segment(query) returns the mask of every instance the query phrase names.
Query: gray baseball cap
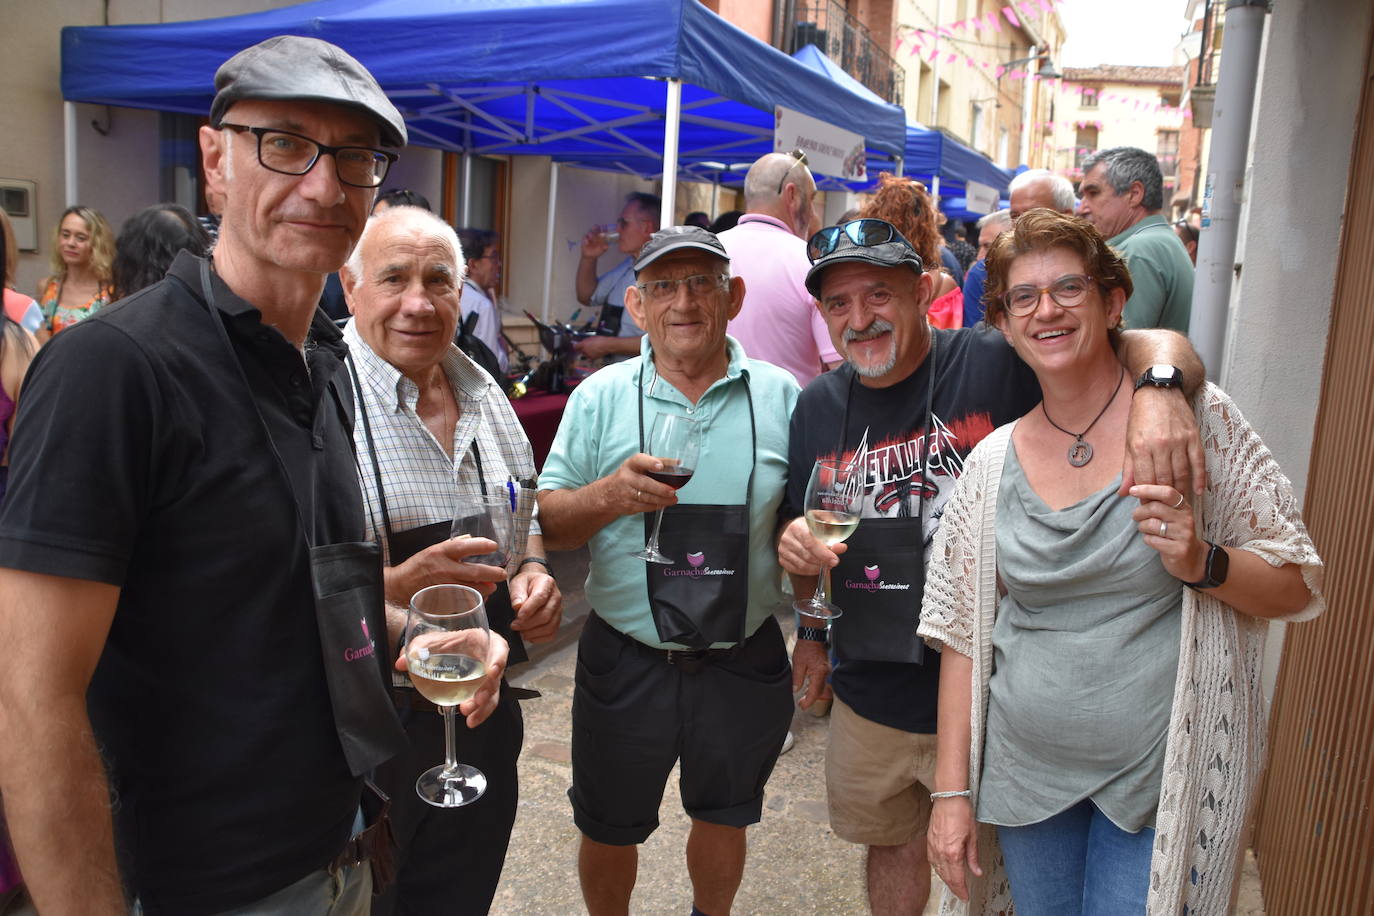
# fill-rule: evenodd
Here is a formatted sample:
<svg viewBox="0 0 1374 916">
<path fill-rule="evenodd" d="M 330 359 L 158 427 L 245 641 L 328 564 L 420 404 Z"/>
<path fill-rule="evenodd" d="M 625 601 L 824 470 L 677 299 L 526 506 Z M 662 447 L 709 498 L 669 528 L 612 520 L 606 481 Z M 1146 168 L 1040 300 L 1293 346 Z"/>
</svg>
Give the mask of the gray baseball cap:
<svg viewBox="0 0 1374 916">
<path fill-rule="evenodd" d="M 671 252 L 686 249 L 696 249 L 720 258 L 728 262 L 729 256 L 726 250 L 715 234 L 701 228 L 692 226 L 677 226 L 661 229 L 655 232 L 640 250 L 633 265 L 636 275 L 656 260 Z"/>
<path fill-rule="evenodd" d="M 322 101 L 354 109 L 370 116 L 378 123 L 382 145 L 401 148 L 407 143 L 407 131 L 401 114 L 387 97 L 376 80 L 364 66 L 341 48 L 319 39 L 292 35 L 282 35 L 267 39 L 238 53 L 221 65 L 215 76 L 216 93 L 210 112 L 210 126 L 219 128 L 228 109 L 236 102 L 249 99 Z"/>
<path fill-rule="evenodd" d="M 842 262 L 860 262 L 882 267 L 909 266 L 918 276 L 923 270 L 922 260 L 908 240 L 893 226 L 885 221 L 872 218 L 860 218 L 838 226 L 827 227 L 814 234 L 808 244 L 808 255 L 813 261 L 805 279 L 806 288 L 815 297 L 820 298 L 821 275 L 829 267 Z"/>
</svg>

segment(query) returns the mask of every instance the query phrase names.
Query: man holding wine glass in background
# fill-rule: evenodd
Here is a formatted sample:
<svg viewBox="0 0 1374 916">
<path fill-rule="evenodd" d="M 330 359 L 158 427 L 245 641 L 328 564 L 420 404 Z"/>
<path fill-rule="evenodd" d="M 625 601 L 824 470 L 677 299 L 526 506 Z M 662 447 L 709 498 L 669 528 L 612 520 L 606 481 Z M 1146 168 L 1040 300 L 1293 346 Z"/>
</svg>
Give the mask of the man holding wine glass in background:
<svg viewBox="0 0 1374 916">
<path fill-rule="evenodd" d="M 772 613 L 781 598 L 775 545 L 776 517 L 787 475 L 787 422 L 799 388 L 789 372 L 749 358 L 725 330 L 742 305 L 744 282 L 730 276 L 728 254 L 713 234 L 690 226 L 654 232 L 634 262 L 636 281 L 625 293 L 625 309 L 647 333 L 639 356 L 599 371 L 574 390 L 540 479 L 539 508 L 546 545 L 553 549 L 591 548 L 586 595 L 593 608 L 580 640 L 573 705 L 572 787 L 569 793 L 581 837 L 579 870 L 584 900 L 592 916 L 627 913 L 637 871 L 637 847 L 655 830 L 666 779 L 680 758 L 682 803 L 693 820 L 685 855 L 693 887 L 693 914 L 727 915 L 743 875 L 747 826 L 760 820 L 764 786 L 780 752 L 792 714 L 792 685 L 784 641 Z"/>
<path fill-rule="evenodd" d="M 463 583 L 486 595 L 484 621 L 509 642 L 512 663 L 527 659 L 521 637 L 535 643 L 553 638 L 561 620 L 562 596 L 547 567 L 537 523 L 530 524 L 535 467 L 529 442 L 499 384 L 453 344 L 466 265 L 455 230 L 428 210 L 401 205 L 371 217 L 343 272 L 343 293 L 353 318 L 344 330 L 355 405 L 354 436 L 370 533 L 382 545 L 390 646 L 398 649 L 412 597 L 422 592 L 442 596 L 444 587 Z M 486 914 L 498 884 L 518 803 L 517 762 L 523 738 L 523 719 L 510 687 L 502 683 L 502 701 L 488 720 L 457 735 L 457 749 L 463 763 L 481 770 L 487 787 L 458 800 L 424 802 L 412 785 L 445 751 L 446 729 L 429 691 L 422 695 L 401 675 L 393 686 L 393 697 L 411 745 L 378 769 L 377 780 L 392 798 L 392 820 L 398 851 L 396 884 L 375 899 L 374 913 Z M 462 874 L 462 893 L 454 893 L 453 880 Z M 411 658 L 411 680 L 419 674 Z"/>
<path fill-rule="evenodd" d="M 925 553 L 969 451 L 994 428 L 1025 413 L 1041 399 L 1035 377 L 998 334 L 970 329 L 934 330 L 925 319 L 932 296 L 932 280 L 910 243 L 885 220 L 861 219 L 818 231 L 807 244 L 812 266 L 806 282 L 846 364 L 809 384 L 798 401 L 790 426 L 790 475 L 782 517 L 789 520 L 779 540 L 779 559 L 800 597 L 815 589 L 821 571 L 832 579 L 827 600 L 801 619 L 793 666 L 825 670 L 828 635 L 837 662 L 831 678 L 834 697 L 825 767 L 831 827 L 840 838 L 867 846 L 866 878 L 870 908 L 876 916 L 913 916 L 923 911 L 931 888 L 925 840 L 933 790 L 939 657 L 916 636 L 925 578 Z M 1134 464 L 1135 483 L 1195 479 L 1204 473 L 1192 410 L 1180 393 L 1146 384 L 1134 402 L 1128 461 Z M 807 490 L 808 475 L 835 461 L 833 476 L 852 468 L 862 474 L 857 527 L 850 536 L 804 517 L 829 507 Z M 1202 369 L 1186 339 L 1168 331 L 1127 332 L 1120 356 L 1134 377 L 1149 367 L 1181 366 L 1189 380 L 1201 382 Z"/>
</svg>

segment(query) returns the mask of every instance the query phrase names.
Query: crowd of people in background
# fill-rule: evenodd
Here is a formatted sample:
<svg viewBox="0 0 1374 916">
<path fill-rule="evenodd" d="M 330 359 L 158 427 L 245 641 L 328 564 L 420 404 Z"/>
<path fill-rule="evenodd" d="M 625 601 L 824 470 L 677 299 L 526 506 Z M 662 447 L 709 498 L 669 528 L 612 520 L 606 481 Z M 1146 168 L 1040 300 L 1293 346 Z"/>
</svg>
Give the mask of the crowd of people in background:
<svg viewBox="0 0 1374 916">
<path fill-rule="evenodd" d="M 517 811 L 523 720 L 504 668 L 559 631 L 563 600 L 546 552 L 587 549 L 590 561 L 571 713 L 571 804 L 583 901 L 592 916 L 625 915 L 671 770 L 680 766 L 693 916 L 728 915 L 745 874 L 748 829 L 764 818 L 764 786 L 789 746 L 793 702 L 831 716 L 823 780 L 833 833 L 864 848 L 864 891 L 874 914 L 920 914 L 932 893 L 931 870 L 976 914 L 1222 913 L 1228 902 L 1264 725 L 1257 665 L 1263 618 L 1309 619 L 1322 611 L 1321 567 L 1283 475 L 1231 400 L 1210 384 L 1186 336 L 1199 226 L 1164 218 L 1159 162 L 1142 149 L 1106 149 L 1086 158 L 1081 185 L 1039 169 L 1012 180 L 1008 207 L 969 224 L 949 223 L 922 182 L 884 172 L 859 209 L 822 226 L 816 181 L 801 150 L 762 155 L 743 177 L 743 209 L 661 228 L 665 200 L 640 191 L 580 241 L 574 293 L 593 316 L 576 348 L 598 368 L 573 391 L 542 469 L 505 393 L 511 362 L 498 303 L 503 267 L 498 233 L 447 224 L 416 191 L 380 189 L 407 136 L 403 118 L 362 64 L 323 40 L 270 38 L 225 62 L 199 143 L 218 235 L 182 206 L 154 204 L 113 229 L 96 209 L 73 205 L 60 216 L 35 300 L 14 291 L 14 230 L 0 211 L 0 641 L 11 655 L 0 671 L 0 792 L 33 902 L 50 913 L 485 914 L 496 892 Z M 435 706 L 407 676 L 408 603 L 432 585 L 464 585 L 483 597 L 493 639 L 461 704 L 464 754 L 489 776 L 489 793 L 472 808 L 430 802 L 413 787 L 419 771 L 455 751 Z M 516 518 L 505 542 L 454 527 L 467 506 L 494 498 Z M 814 499 L 828 472 L 860 482 L 838 523 Z M 660 427 L 691 428 L 692 466 L 663 450 Z M 799 599 L 792 652 L 777 614 L 789 589 Z M 15 893 L 17 864 L 0 841 L 0 894 Z"/>
</svg>

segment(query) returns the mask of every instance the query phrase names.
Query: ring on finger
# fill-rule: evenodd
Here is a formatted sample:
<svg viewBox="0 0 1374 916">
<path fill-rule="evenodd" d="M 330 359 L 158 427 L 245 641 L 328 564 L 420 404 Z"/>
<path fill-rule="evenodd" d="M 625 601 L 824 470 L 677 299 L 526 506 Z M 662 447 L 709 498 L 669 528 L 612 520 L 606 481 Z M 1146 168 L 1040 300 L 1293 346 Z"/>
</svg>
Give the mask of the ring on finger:
<svg viewBox="0 0 1374 916">
<path fill-rule="evenodd" d="M 1171 508 L 1176 510 L 1182 508 L 1185 503 L 1185 497 L 1180 492 L 1179 498 L 1177 503 L 1172 505 Z"/>
<path fill-rule="evenodd" d="M 1161 520 L 1160 525 L 1159 537 L 1167 537 L 1167 523 Z"/>
<path fill-rule="evenodd" d="M 635 492 L 635 501 L 642 501 L 642 492 L 636 489 Z"/>
</svg>

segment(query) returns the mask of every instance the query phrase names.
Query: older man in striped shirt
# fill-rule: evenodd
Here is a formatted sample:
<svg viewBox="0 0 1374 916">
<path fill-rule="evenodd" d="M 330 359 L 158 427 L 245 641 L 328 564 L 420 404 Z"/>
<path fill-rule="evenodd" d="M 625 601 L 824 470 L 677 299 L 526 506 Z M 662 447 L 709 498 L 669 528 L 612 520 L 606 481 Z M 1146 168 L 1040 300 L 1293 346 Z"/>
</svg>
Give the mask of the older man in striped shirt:
<svg viewBox="0 0 1374 916">
<path fill-rule="evenodd" d="M 356 407 L 354 430 L 363 496 L 374 536 L 382 543 L 393 651 L 410 597 L 423 586 L 458 581 L 486 592 L 492 628 L 510 642 L 512 663 L 526 658 L 521 642 L 552 639 L 561 620 L 561 595 L 545 563 L 537 524 L 500 545 L 511 561 L 505 568 L 464 561 L 492 551 L 493 543 L 483 538 L 450 539 L 450 524 L 480 495 L 516 498 L 524 481 L 530 498 L 535 470 L 530 446 L 505 395 L 491 377 L 453 345 L 465 266 L 455 231 L 432 213 L 414 207 L 396 207 L 371 218 L 343 273 L 344 294 L 353 318 L 345 332 Z M 518 704 L 503 685 L 502 703 L 489 720 L 461 735 L 462 758 L 488 775 L 488 791 L 476 803 L 460 810 L 429 807 L 410 788 L 417 774 L 443 757 L 443 724 L 432 705 L 406 684 L 393 692 L 412 747 L 380 768 L 377 779 L 391 795 L 401 865 L 395 886 L 377 899 L 373 913 L 487 913 L 498 882 L 518 800 L 516 764 L 524 732 Z"/>
</svg>

